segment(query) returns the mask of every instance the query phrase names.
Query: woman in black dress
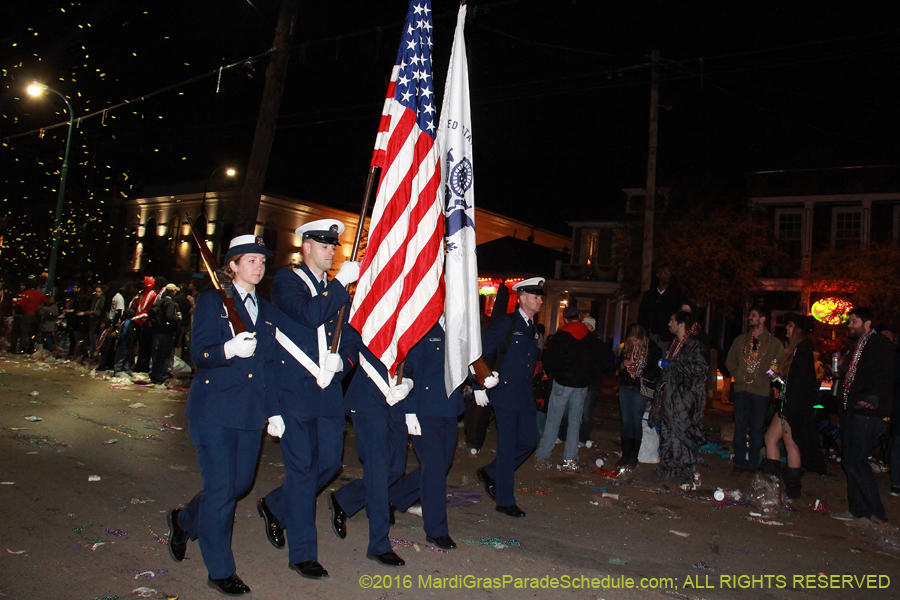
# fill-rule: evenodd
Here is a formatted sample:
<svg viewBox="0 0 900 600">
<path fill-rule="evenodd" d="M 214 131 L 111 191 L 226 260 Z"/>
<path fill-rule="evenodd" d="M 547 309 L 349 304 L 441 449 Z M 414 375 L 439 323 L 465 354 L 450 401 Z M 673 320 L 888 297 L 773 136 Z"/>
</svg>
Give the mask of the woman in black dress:
<svg viewBox="0 0 900 600">
<path fill-rule="evenodd" d="M 788 342 L 780 368 L 781 380 L 778 401 L 778 410 L 771 422 L 765 437 L 767 458 L 761 464 L 762 472 L 779 476 L 781 469 L 779 442 L 783 442 L 787 455 L 787 466 L 783 472 L 788 497 L 796 499 L 801 496 L 801 479 L 803 468 L 823 474 L 826 470 L 818 437 L 814 425 L 814 415 L 819 393 L 819 381 L 816 376 L 813 340 L 811 334 L 812 328 L 808 317 L 795 313 L 788 313 L 785 317 L 787 324 Z"/>
</svg>

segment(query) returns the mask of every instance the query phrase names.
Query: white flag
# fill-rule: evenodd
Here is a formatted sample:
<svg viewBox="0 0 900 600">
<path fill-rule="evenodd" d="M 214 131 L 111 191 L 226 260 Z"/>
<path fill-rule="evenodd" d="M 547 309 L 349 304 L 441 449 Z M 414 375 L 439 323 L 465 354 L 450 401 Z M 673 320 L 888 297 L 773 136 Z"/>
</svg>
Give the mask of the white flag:
<svg viewBox="0 0 900 600">
<path fill-rule="evenodd" d="M 466 379 L 469 365 L 482 355 L 477 274 L 471 119 L 467 61 L 464 34 L 466 6 L 461 5 L 459 12 L 438 129 L 438 144 L 441 150 L 442 179 L 445 199 L 446 239 L 445 283 L 446 289 L 445 312 L 446 349 L 445 358 L 445 383 L 448 393 L 453 391 Z"/>
</svg>

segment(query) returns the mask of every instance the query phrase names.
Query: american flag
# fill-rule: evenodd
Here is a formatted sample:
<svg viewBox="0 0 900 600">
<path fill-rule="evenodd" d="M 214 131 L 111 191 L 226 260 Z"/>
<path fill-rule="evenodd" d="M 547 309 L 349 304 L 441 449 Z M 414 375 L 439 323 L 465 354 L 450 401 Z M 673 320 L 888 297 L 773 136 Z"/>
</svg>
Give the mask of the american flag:
<svg viewBox="0 0 900 600">
<path fill-rule="evenodd" d="M 430 0 L 411 0 L 397 58 L 391 75 L 371 165 L 381 168 L 382 174 L 371 219 L 366 250 L 351 311 L 350 325 L 360 332 L 364 343 L 393 375 L 410 348 L 435 324 L 443 310 L 443 214 L 440 188 L 441 174 L 439 149 L 435 141 L 437 125 L 431 72 L 432 26 Z"/>
</svg>

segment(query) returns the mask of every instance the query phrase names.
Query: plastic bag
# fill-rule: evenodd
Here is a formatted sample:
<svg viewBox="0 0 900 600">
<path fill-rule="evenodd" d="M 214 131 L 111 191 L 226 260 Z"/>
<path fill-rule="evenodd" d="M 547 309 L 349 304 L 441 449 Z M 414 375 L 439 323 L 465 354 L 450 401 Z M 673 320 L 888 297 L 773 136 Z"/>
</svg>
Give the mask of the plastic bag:
<svg viewBox="0 0 900 600">
<path fill-rule="evenodd" d="M 642 425 L 642 440 L 638 455 L 638 462 L 646 464 L 658 464 L 660 460 L 659 457 L 659 437 L 657 431 L 648 425 L 649 409 L 643 414 Z"/>
<path fill-rule="evenodd" d="M 777 509 L 781 509 L 790 504 L 789 500 L 778 476 L 761 473 L 757 473 L 752 480 L 752 486 L 751 499 L 752 503 L 758 506 L 762 511 L 767 513 Z"/>
<path fill-rule="evenodd" d="M 191 367 L 180 358 L 177 356 L 173 356 L 171 368 L 169 370 L 173 375 L 186 374 L 190 374 L 192 371 Z"/>
</svg>

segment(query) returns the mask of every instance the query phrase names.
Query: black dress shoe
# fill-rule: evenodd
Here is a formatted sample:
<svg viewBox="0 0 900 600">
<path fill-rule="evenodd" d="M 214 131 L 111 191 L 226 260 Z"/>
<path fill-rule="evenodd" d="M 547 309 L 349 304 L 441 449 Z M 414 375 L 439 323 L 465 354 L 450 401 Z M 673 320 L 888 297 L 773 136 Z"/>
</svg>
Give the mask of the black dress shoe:
<svg viewBox="0 0 900 600">
<path fill-rule="evenodd" d="M 208 587 L 214 589 L 227 596 L 238 596 L 250 593 L 250 589 L 234 572 L 230 577 L 223 579 L 216 579 L 208 578 Z"/>
<path fill-rule="evenodd" d="M 389 506 L 389 524 L 391 525 L 395 525 L 395 512 L 397 511 L 397 507 L 393 504 L 391 503 Z"/>
<path fill-rule="evenodd" d="M 386 566 L 399 567 L 405 565 L 405 561 L 394 552 L 393 551 L 389 551 L 378 555 L 367 553 L 365 557 Z"/>
<path fill-rule="evenodd" d="M 347 535 L 346 523 L 348 518 L 346 514 L 338 502 L 334 493 L 331 493 L 329 499 L 329 505 L 332 512 L 332 525 L 335 535 L 341 539 L 345 539 Z"/>
<path fill-rule="evenodd" d="M 486 472 L 484 468 L 479 468 L 476 473 L 478 480 L 482 482 L 484 486 L 485 491 L 492 499 L 496 500 L 495 493 L 495 482 Z"/>
<path fill-rule="evenodd" d="M 441 549 L 447 550 L 456 549 L 457 547 L 456 543 L 452 539 L 448 534 L 444 536 L 440 536 L 433 538 L 430 536 L 426 536 L 426 541 L 432 544 Z"/>
<path fill-rule="evenodd" d="M 524 517 L 526 513 L 520 509 L 516 504 L 508 506 L 496 506 L 496 511 L 500 512 L 514 518 Z"/>
<path fill-rule="evenodd" d="M 182 511 L 179 509 L 172 509 L 167 515 L 167 520 L 169 527 L 168 546 L 170 555 L 174 561 L 179 562 L 183 561 L 185 557 L 187 543 L 189 539 L 188 533 L 182 528 L 178 522 L 178 514 Z"/>
<path fill-rule="evenodd" d="M 312 560 L 298 563 L 290 563 L 289 565 L 291 569 L 299 573 L 303 577 L 311 579 L 322 579 L 330 577 L 327 571 L 319 562 Z"/>
<path fill-rule="evenodd" d="M 265 533 L 268 540 L 275 548 L 282 549 L 285 545 L 285 540 L 284 529 L 280 522 L 269 509 L 264 498 L 258 501 L 257 505 L 259 514 L 265 520 Z"/>
</svg>

